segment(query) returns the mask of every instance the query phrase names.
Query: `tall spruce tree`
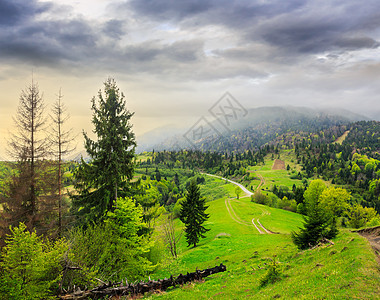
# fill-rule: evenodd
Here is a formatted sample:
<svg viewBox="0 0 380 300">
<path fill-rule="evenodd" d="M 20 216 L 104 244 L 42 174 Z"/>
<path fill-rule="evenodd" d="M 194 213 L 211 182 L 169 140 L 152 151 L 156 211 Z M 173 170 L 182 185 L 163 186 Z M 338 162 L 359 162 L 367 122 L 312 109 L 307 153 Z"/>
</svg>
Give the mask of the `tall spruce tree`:
<svg viewBox="0 0 380 300">
<path fill-rule="evenodd" d="M 94 132 L 97 136 L 97 140 L 90 139 L 86 133 L 84 133 L 85 143 L 85 149 L 91 158 L 90 162 L 86 162 L 82 159 L 81 163 L 74 174 L 76 182 L 75 187 L 77 191 L 77 195 L 72 195 L 74 211 L 86 218 L 81 221 L 99 220 L 103 218 L 108 211 L 112 211 L 118 197 L 126 197 L 131 186 L 130 181 L 133 178 L 134 168 L 135 146 L 136 148 L 135 137 L 129 119 L 134 115 L 127 110 L 124 96 L 116 85 L 114 79 L 109 78 L 104 84 L 104 92 L 99 91 L 97 99 L 94 97 L 92 101 Z"/>
<path fill-rule="evenodd" d="M 192 244 L 195 248 L 201 237 L 202 238 L 206 238 L 205 237 L 204 233 L 210 230 L 204 227 L 203 224 L 210 216 L 204 212 L 209 207 L 205 205 L 205 198 L 201 197 L 200 190 L 194 179 L 187 189 L 186 200 L 182 203 L 182 207 L 180 211 L 180 219 L 185 225 L 185 236 L 189 247 Z"/>
</svg>

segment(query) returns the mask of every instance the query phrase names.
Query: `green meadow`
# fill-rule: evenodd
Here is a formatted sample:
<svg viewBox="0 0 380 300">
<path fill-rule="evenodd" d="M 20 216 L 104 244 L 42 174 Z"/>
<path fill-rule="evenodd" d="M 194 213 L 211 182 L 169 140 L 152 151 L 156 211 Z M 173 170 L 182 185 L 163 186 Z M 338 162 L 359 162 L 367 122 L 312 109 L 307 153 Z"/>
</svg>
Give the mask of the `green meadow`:
<svg viewBox="0 0 380 300">
<path fill-rule="evenodd" d="M 208 202 L 209 207 L 207 211 L 210 217 L 205 226 L 210 229 L 206 234 L 206 238 L 201 240 L 196 248 L 188 248 L 183 235 L 179 243 L 179 258 L 163 262 L 150 277 L 156 279 L 216 266 L 223 262 L 227 267 L 227 271 L 212 275 L 201 281 L 174 288 L 162 293 L 145 295 L 146 299 L 316 299 L 379 299 L 380 291 L 380 271 L 373 252 L 367 241 L 357 234 L 343 228 L 337 238 L 333 240 L 334 245 L 324 245 L 310 250 L 300 251 L 293 245 L 289 233 L 302 225 L 303 217 L 298 214 L 253 203 L 248 197 L 237 200 L 225 196 L 213 201 Z M 260 280 L 266 273 L 272 258 L 279 262 L 280 278 L 275 283 L 260 287 Z M 233 198 L 232 190 L 234 186 L 218 179 L 207 179 L 206 186 L 210 185 L 210 189 L 222 188 Z M 251 223 L 252 218 L 258 219 L 264 227 L 280 234 L 260 234 Z M 234 213 L 232 218 L 225 204 L 229 201 Z M 176 219 L 177 231 L 181 230 L 183 224 Z"/>
</svg>

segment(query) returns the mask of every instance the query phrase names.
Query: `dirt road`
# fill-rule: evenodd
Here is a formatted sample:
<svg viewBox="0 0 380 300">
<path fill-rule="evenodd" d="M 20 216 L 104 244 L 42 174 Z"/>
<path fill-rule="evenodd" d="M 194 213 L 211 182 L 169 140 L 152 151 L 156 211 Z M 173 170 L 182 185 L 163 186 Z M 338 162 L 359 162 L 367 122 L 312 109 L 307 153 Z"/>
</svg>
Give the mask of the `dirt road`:
<svg viewBox="0 0 380 300">
<path fill-rule="evenodd" d="M 369 242 L 372 247 L 373 248 L 377 258 L 378 263 L 380 264 L 380 226 L 377 226 L 377 227 L 361 229 L 362 230 L 355 231 L 359 234 L 368 239 Z"/>
<path fill-rule="evenodd" d="M 204 175 L 215 177 L 220 179 L 225 180 L 235 185 L 239 186 L 246 195 L 246 196 L 250 196 L 254 194 L 246 188 L 241 184 L 228 179 L 223 177 L 211 174 L 205 173 L 200 173 L 202 174 L 206 174 Z"/>
<path fill-rule="evenodd" d="M 252 225 L 249 223 L 241 219 L 236 213 L 233 209 L 230 201 L 233 199 L 228 198 L 225 200 L 225 204 L 228 212 L 231 218 L 232 219 L 236 222 L 242 225 L 249 226 L 254 226 L 260 234 L 270 234 L 274 233 L 270 231 L 266 229 L 259 221 L 259 219 L 256 220 L 257 224 L 256 225 L 254 217 L 251 221 Z M 225 180 L 241 188 L 246 195 L 247 197 L 253 195 L 253 193 L 247 189 L 242 185 L 241 184 L 220 176 L 215 175 L 206 173 L 201 173 L 208 176 L 215 177 L 220 179 Z M 264 178 L 260 175 L 259 175 L 261 179 L 260 186 L 259 184 L 258 189 L 264 182 Z"/>
</svg>

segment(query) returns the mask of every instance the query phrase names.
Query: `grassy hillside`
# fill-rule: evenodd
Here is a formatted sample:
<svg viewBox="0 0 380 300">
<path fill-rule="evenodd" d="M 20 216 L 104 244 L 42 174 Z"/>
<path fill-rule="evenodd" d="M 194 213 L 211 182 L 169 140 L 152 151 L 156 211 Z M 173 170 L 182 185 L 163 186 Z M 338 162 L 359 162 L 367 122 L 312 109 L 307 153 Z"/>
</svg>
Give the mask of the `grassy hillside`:
<svg viewBox="0 0 380 300">
<path fill-rule="evenodd" d="M 289 233 L 302 225 L 302 217 L 298 214 L 253 203 L 247 197 L 237 200 L 230 199 L 230 210 L 227 209 L 228 198 L 222 198 L 208 203 L 210 218 L 206 225 L 210 230 L 207 235 L 196 248 L 188 248 L 183 237 L 180 242 L 180 255 L 177 260 L 158 269 L 150 278 L 162 278 L 175 274 L 184 273 L 217 265 L 223 263 L 228 267 L 226 272 L 213 275 L 200 282 L 194 283 L 170 290 L 165 293 L 146 296 L 150 299 L 245 299 L 249 298 L 262 299 L 280 298 L 287 299 L 291 298 L 306 299 L 376 299 L 380 293 L 380 272 L 373 253 L 366 240 L 358 235 L 347 230 L 342 231 L 331 246 L 322 246 L 315 249 L 299 252 L 293 244 Z M 268 265 L 275 255 L 281 270 L 281 279 L 277 282 L 260 288 L 260 280 L 267 271 Z M 267 228 L 282 234 L 260 234 L 250 222 L 252 218 L 258 219 Z M 230 190 L 230 185 L 219 180 L 220 188 Z M 177 219 L 178 230 L 182 224 Z"/>
</svg>

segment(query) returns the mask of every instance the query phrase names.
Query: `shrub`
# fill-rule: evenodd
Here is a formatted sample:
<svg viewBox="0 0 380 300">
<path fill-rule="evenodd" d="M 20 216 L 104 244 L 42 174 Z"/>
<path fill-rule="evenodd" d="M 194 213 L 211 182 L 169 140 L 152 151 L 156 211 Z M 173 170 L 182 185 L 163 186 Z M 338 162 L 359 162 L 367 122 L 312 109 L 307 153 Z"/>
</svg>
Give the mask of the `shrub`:
<svg viewBox="0 0 380 300">
<path fill-rule="evenodd" d="M 0 271 L 0 299 L 45 299 L 56 298 L 53 296 L 59 292 L 59 282 L 62 276 L 62 266 L 65 256 L 68 251 L 68 244 L 62 239 L 52 243 L 48 241 L 44 243 L 41 237 L 37 236 L 35 232 L 28 232 L 24 224 L 20 223 L 18 227 L 10 228 L 11 234 L 6 237 L 6 245 L 3 249 L 1 254 Z"/>
<path fill-rule="evenodd" d="M 303 215 L 306 215 L 306 209 L 304 203 L 299 203 L 297 206 L 296 212 Z"/>
<path fill-rule="evenodd" d="M 278 262 L 277 264 L 275 257 L 277 256 L 274 256 L 272 261 L 271 264 L 270 264 L 266 274 L 260 279 L 260 287 L 264 287 L 266 285 L 270 283 L 273 283 L 279 280 L 281 276 L 280 268 Z"/>
<path fill-rule="evenodd" d="M 278 208 L 278 203 L 280 200 L 275 194 L 271 193 L 267 195 L 269 205 L 268 203 L 268 205 L 275 208 Z"/>
<path fill-rule="evenodd" d="M 251 197 L 251 201 L 254 202 L 261 204 L 265 204 L 266 199 L 267 197 L 266 195 L 262 193 L 260 189 L 256 190 L 255 192 Z"/>
<path fill-rule="evenodd" d="M 180 215 L 180 211 L 182 207 L 182 204 L 185 200 L 185 198 L 182 198 L 178 199 L 173 208 L 173 214 L 174 218 L 178 218 Z"/>
<path fill-rule="evenodd" d="M 91 226 L 86 229 L 79 229 L 75 230 L 71 233 L 72 247 L 75 257 L 75 262 L 86 268 L 95 272 L 105 281 L 109 280 L 128 279 L 128 281 L 140 279 L 146 276 L 148 272 L 152 270 L 154 266 L 146 257 L 150 249 L 153 245 L 149 240 L 147 235 L 140 235 L 144 230 L 145 224 L 142 220 L 143 213 L 141 206 L 136 206 L 133 200 L 128 198 L 119 198 L 114 212 L 108 212 L 107 217 L 104 222 Z"/>
<path fill-rule="evenodd" d="M 379 224 L 380 222 L 380 218 L 375 209 L 373 208 L 363 207 L 359 204 L 355 204 L 349 209 L 347 213 L 349 220 L 348 224 L 349 226 L 354 228 L 358 228 L 366 226 L 375 226 Z"/>
</svg>

